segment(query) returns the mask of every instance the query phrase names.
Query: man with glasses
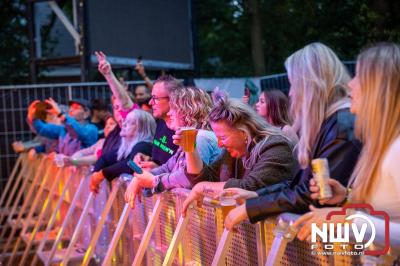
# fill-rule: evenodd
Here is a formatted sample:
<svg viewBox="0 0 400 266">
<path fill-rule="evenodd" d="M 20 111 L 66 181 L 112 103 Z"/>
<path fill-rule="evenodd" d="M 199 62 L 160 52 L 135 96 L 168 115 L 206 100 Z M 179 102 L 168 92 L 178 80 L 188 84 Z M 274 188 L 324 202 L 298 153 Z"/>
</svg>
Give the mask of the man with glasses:
<svg viewBox="0 0 400 266">
<path fill-rule="evenodd" d="M 153 86 L 151 93 L 150 104 L 153 110 L 153 115 L 156 119 L 157 125 L 156 131 L 153 142 L 152 158 L 141 154 L 135 155 L 135 162 L 141 167 L 147 169 L 152 169 L 163 164 L 174 154 L 178 147 L 173 142 L 172 136 L 175 132 L 167 127 L 166 122 L 168 118 L 167 114 L 169 110 L 169 93 L 173 90 L 178 89 L 183 85 L 170 75 L 163 75 L 156 80 Z"/>
</svg>

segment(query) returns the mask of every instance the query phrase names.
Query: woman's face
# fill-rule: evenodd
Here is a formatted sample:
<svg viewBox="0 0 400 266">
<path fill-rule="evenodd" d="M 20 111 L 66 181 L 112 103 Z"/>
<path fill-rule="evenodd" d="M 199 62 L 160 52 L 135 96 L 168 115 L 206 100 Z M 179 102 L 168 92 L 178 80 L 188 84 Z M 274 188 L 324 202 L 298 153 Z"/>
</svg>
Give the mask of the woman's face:
<svg viewBox="0 0 400 266">
<path fill-rule="evenodd" d="M 111 117 L 107 119 L 104 129 L 104 134 L 106 138 L 113 129 L 114 129 L 117 124 L 113 118 Z"/>
<path fill-rule="evenodd" d="M 351 107 L 350 109 L 351 113 L 355 114 L 356 116 L 359 111 L 360 111 L 361 97 L 361 90 L 359 76 L 359 66 L 357 62 L 356 70 L 356 74 L 352 80 L 348 83 L 348 85 L 350 89 Z"/>
<path fill-rule="evenodd" d="M 136 132 L 136 120 L 133 114 L 134 113 L 130 113 L 122 123 L 121 132 L 120 131 L 120 136 L 126 138 L 132 138 L 135 136 Z"/>
<path fill-rule="evenodd" d="M 246 141 L 246 135 L 243 131 L 236 128 L 230 127 L 226 122 L 222 120 L 223 121 L 213 122 L 210 124 L 218 140 L 218 146 L 227 150 L 231 156 L 235 158 L 239 158 L 243 157 L 246 153 L 247 146 Z"/>
<path fill-rule="evenodd" d="M 259 115 L 264 118 L 267 119 L 268 115 L 266 105 L 265 93 L 261 93 L 261 96 L 260 94 L 259 99 L 256 105 L 256 110 Z"/>
<path fill-rule="evenodd" d="M 176 131 L 180 128 L 186 126 L 181 116 L 179 116 L 175 109 L 170 107 L 170 109 L 168 113 L 167 112 L 167 117 L 168 119 L 166 121 L 167 125 L 171 130 Z"/>
</svg>

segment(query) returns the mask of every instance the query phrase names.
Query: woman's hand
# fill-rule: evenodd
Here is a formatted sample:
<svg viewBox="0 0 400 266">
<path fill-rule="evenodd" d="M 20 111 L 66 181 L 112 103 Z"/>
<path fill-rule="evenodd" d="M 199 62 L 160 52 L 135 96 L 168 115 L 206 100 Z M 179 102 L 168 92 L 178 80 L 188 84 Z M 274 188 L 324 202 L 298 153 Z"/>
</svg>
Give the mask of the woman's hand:
<svg viewBox="0 0 400 266">
<path fill-rule="evenodd" d="M 19 153 L 24 151 L 25 149 L 25 148 L 22 142 L 20 141 L 15 141 L 12 143 L 12 147 L 14 151 L 14 152 Z"/>
<path fill-rule="evenodd" d="M 205 185 L 206 182 L 200 182 L 193 187 L 190 193 L 186 199 L 185 200 L 183 204 L 181 212 L 183 217 L 185 217 L 187 212 L 187 210 L 193 201 L 196 201 L 197 203 L 197 207 L 200 208 L 202 207 L 203 197 L 203 192 L 205 189 L 204 185 Z"/>
<path fill-rule="evenodd" d="M 56 115 L 60 114 L 61 112 L 61 110 L 58 105 L 56 101 L 50 97 L 50 98 L 44 101 L 47 103 L 52 107 L 48 112 L 50 112 Z"/>
<path fill-rule="evenodd" d="M 155 184 L 154 183 L 154 175 L 148 171 L 145 170 L 144 169 L 142 174 L 134 173 L 134 180 L 138 180 L 136 181 L 139 182 L 140 186 L 148 188 L 153 188 Z"/>
<path fill-rule="evenodd" d="M 248 217 L 245 204 L 243 204 L 231 210 L 228 214 L 224 222 L 226 229 L 230 230 L 230 231 L 234 229 L 234 227 L 243 221 L 247 219 L 248 219 Z"/>
<path fill-rule="evenodd" d="M 133 178 L 129 184 L 125 192 L 125 199 L 126 203 L 128 203 L 131 208 L 134 208 L 134 204 L 136 197 L 139 201 L 140 202 L 141 200 L 141 194 L 142 188 L 139 183 L 139 181 L 135 178 Z"/>
<path fill-rule="evenodd" d="M 155 168 L 159 166 L 155 163 L 156 162 L 151 161 L 151 157 L 143 154 L 139 152 L 135 155 L 133 160 L 138 166 L 144 170 L 150 171 L 150 170 Z"/>
<path fill-rule="evenodd" d="M 179 128 L 176 132 L 175 130 L 175 133 L 172 138 L 173 138 L 173 143 L 176 145 L 181 146 L 183 144 L 182 141 L 183 135 L 182 137 L 182 132 Z"/>
<path fill-rule="evenodd" d="M 328 199 L 322 199 L 318 202 L 322 205 L 327 204 L 332 205 L 339 204 L 345 200 L 347 192 L 347 189 L 343 186 L 337 180 L 329 178 L 327 182 L 330 186 L 332 190 L 332 198 Z M 310 179 L 310 184 L 311 198 L 315 200 L 319 198 L 319 188 L 314 178 Z"/>
<path fill-rule="evenodd" d="M 246 200 L 247 199 L 254 198 L 258 197 L 258 194 L 254 191 L 249 191 L 244 189 L 238 188 L 226 188 L 221 194 L 222 196 L 227 195 L 229 195 L 236 200 L 238 204 L 243 204 Z"/>
<path fill-rule="evenodd" d="M 328 214 L 333 211 L 339 211 L 343 209 L 339 208 L 334 208 L 336 207 L 328 208 L 317 208 L 311 205 L 309 206 L 311 211 L 303 215 L 298 219 L 297 219 L 293 225 L 294 227 L 299 229 L 297 236 L 298 239 L 302 241 L 305 240 L 310 241 L 311 233 L 311 224 L 316 223 L 320 228 L 323 223 L 327 222 L 326 218 Z M 329 221 L 329 223 L 341 223 L 345 222 L 345 215 L 333 215 Z"/>
<path fill-rule="evenodd" d="M 204 196 L 207 196 L 211 198 L 218 198 L 218 195 L 222 192 L 225 182 L 200 182 L 195 185 L 186 199 L 183 204 L 182 211 L 182 216 L 185 217 L 188 208 L 193 201 L 197 201 L 197 207 L 201 209 Z"/>
<path fill-rule="evenodd" d="M 90 182 L 90 189 L 92 192 L 97 194 L 99 191 L 99 187 L 101 183 L 105 178 L 102 172 L 103 171 L 98 171 L 100 172 L 94 172 L 91 177 Z"/>
<path fill-rule="evenodd" d="M 69 156 L 65 156 L 64 158 L 63 156 L 64 166 L 69 166 L 73 165 L 73 162 L 71 157 Z"/>
</svg>

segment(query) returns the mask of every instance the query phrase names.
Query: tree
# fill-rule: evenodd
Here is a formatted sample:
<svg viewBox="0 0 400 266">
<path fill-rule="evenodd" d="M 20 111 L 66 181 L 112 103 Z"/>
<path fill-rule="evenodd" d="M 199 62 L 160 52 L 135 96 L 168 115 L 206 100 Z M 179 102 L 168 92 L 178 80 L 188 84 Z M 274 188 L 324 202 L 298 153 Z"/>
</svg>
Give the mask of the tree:
<svg viewBox="0 0 400 266">
<path fill-rule="evenodd" d="M 29 60 L 28 47 L 29 43 L 27 31 L 27 20 L 25 16 L 25 5 L 23 0 L 4 0 L 0 2 L 0 12 L 1 16 L 0 25 L 0 84 L 20 83 L 26 80 L 28 73 L 28 66 Z"/>
</svg>

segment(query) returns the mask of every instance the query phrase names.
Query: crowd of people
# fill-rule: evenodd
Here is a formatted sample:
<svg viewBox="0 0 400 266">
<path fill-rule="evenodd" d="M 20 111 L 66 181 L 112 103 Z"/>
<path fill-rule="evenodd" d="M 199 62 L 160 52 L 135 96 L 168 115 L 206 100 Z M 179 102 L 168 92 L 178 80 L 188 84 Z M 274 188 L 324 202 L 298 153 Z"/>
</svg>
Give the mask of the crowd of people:
<svg viewBox="0 0 400 266">
<path fill-rule="evenodd" d="M 301 241 L 310 237 L 311 223 L 323 224 L 327 214 L 347 203 L 369 203 L 377 210 L 386 211 L 390 217 L 391 253 L 398 255 L 400 243 L 400 176 L 396 164 L 400 157 L 400 46 L 393 43 L 381 43 L 364 49 L 358 57 L 355 77 L 351 78 L 346 68 L 334 52 L 322 43 L 311 43 L 286 58 L 285 64 L 290 85 L 289 98 L 279 90 L 264 90 L 259 96 L 258 102 L 254 104 L 254 96 L 245 95 L 242 100 L 230 98 L 225 91 L 215 90 L 211 95 L 194 86 L 186 86 L 170 75 L 162 75 L 152 83 L 140 62 L 136 67 L 145 84 L 137 86 L 132 96 L 123 82 L 115 76 L 105 54 L 101 52 L 96 53 L 99 62 L 98 69 L 107 81 L 112 92 L 112 115 L 108 110 L 107 99 L 96 100 L 91 104 L 82 98 L 69 101 L 68 108 L 63 107 L 50 98 L 42 102 L 34 101 L 29 108 L 27 122 L 38 137 L 33 143 L 14 142 L 13 147 L 18 152 L 29 150 L 31 156 L 40 152 L 63 154 L 64 165 L 94 165 L 89 189 L 97 194 L 101 182 L 111 181 L 124 173 L 133 176 L 125 193 L 125 200 L 133 207 L 143 191 L 151 195 L 175 188 L 192 189 L 183 206 L 183 216 L 193 202 L 201 203 L 204 196 L 216 197 L 229 194 L 238 202 L 237 207 L 230 211 L 225 220 L 225 227 L 230 230 L 246 219 L 253 223 L 284 212 L 302 214 L 294 226 L 300 230 L 298 236 Z M 326 158 L 329 164 L 329 185 L 334 195 L 329 199 L 319 199 L 319 187 L 313 176 L 312 159 Z M 189 149 L 185 145 L 185 132 L 188 128 L 196 131 L 196 140 Z M 377 219 L 378 242 L 382 240 L 385 226 Z M 131 160 L 144 171 L 137 173 L 127 165 Z M 343 223 L 347 216 L 336 216 L 334 223 Z M 43 102 L 46 108 L 38 108 Z M 356 217 L 352 222 L 358 224 Z"/>
</svg>

